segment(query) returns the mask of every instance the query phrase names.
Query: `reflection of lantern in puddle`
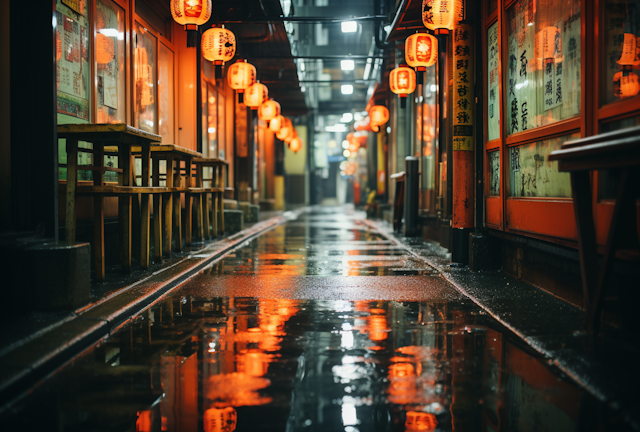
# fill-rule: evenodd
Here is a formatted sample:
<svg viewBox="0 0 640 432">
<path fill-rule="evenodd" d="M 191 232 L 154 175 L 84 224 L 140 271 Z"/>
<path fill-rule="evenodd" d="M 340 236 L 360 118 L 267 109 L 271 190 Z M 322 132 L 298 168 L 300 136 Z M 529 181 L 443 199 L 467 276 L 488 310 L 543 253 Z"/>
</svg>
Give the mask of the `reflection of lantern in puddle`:
<svg viewBox="0 0 640 432">
<path fill-rule="evenodd" d="M 368 317 L 368 321 L 369 339 L 373 341 L 381 341 L 386 340 L 388 336 L 387 333 L 387 323 L 386 316 L 382 315 L 372 315 Z"/>
<path fill-rule="evenodd" d="M 136 432 L 150 432 L 152 427 L 152 420 L 151 416 L 152 412 L 148 410 L 137 412 L 138 417 L 136 421 Z"/>
<path fill-rule="evenodd" d="M 415 370 L 414 366 L 410 363 L 397 363 L 389 366 L 389 377 L 398 378 L 402 378 L 411 376 L 415 375 Z"/>
<path fill-rule="evenodd" d="M 231 407 L 224 408 L 211 408 L 205 411 L 203 424 L 205 432 L 231 432 L 236 430 L 237 422 L 237 411 Z"/>
<path fill-rule="evenodd" d="M 406 414 L 406 418 L 405 425 L 406 431 L 434 431 L 438 423 L 434 414 L 422 412 L 414 411 L 408 411 Z"/>
<path fill-rule="evenodd" d="M 267 373 L 268 367 L 270 361 L 270 357 L 262 351 L 258 349 L 250 349 L 241 354 L 241 362 L 243 362 L 243 368 L 245 373 L 249 375 L 258 377 L 263 376 Z"/>
</svg>

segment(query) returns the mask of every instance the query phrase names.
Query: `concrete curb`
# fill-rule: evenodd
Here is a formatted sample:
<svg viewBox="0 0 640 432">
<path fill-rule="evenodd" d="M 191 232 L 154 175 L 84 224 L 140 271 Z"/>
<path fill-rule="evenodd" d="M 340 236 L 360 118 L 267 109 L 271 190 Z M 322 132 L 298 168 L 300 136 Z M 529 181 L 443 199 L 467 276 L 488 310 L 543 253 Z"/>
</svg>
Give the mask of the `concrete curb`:
<svg viewBox="0 0 640 432">
<path fill-rule="evenodd" d="M 640 430 L 640 422 L 635 399 L 627 396 L 629 388 L 636 388 L 636 379 L 624 374 L 627 367 L 607 361 L 616 357 L 635 357 L 633 349 L 616 346 L 616 354 L 610 353 L 610 357 L 598 357 L 595 339 L 583 332 L 584 312 L 579 308 L 539 288 L 501 273 L 472 273 L 466 269 L 448 267 L 449 261 L 437 255 L 423 255 L 397 238 L 389 225 L 369 220 L 362 220 L 366 225 L 406 250 L 417 259 L 425 262 L 440 272 L 443 278 L 515 335 L 548 360 L 549 365 L 555 367 L 594 397 L 618 410 L 624 419 L 636 430 Z M 554 316 L 553 322 L 546 321 L 543 317 Z"/>
<path fill-rule="evenodd" d="M 306 208 L 294 210 L 258 223 L 227 238 L 221 240 L 192 253 L 185 258 L 144 278 L 81 310 L 73 317 L 24 339 L 24 343 L 16 343 L 11 349 L 5 350 L 0 358 L 0 412 L 6 411 L 12 403 L 26 394 L 31 387 L 54 372 L 75 356 L 110 335 L 130 319 L 167 293 L 186 282 L 208 266 L 263 233 L 298 217 Z"/>
</svg>

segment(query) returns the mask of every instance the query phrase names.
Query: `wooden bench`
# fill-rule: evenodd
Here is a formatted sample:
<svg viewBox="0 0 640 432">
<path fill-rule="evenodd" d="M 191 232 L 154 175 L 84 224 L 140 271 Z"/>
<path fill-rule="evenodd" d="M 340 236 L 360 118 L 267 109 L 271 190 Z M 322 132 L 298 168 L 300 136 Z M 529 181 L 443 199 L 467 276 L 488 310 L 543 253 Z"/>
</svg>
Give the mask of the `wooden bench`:
<svg viewBox="0 0 640 432">
<path fill-rule="evenodd" d="M 121 251 L 120 256 L 123 269 L 128 272 L 131 268 L 132 196 L 139 193 L 143 198 L 141 222 L 141 247 L 142 253 L 141 264 L 148 263 L 149 247 L 149 224 L 150 218 L 148 200 L 150 194 L 155 193 L 157 189 L 150 187 L 150 148 L 152 143 L 161 142 L 161 137 L 132 127 L 125 124 L 82 124 L 58 125 L 57 129 L 58 137 L 66 139 L 67 159 L 66 214 L 65 230 L 67 242 L 75 243 L 76 229 L 76 209 L 75 198 L 78 194 L 93 196 L 94 210 L 94 256 L 95 278 L 102 281 L 105 277 L 104 236 L 104 196 L 115 196 L 119 198 L 119 211 Z M 139 147 L 142 161 L 141 187 L 135 187 L 133 181 L 134 165 L 132 161 L 132 147 Z M 92 164 L 78 166 L 78 141 L 93 143 L 93 149 L 80 149 L 93 154 Z M 119 168 L 104 167 L 105 147 L 112 147 L 118 156 Z M 93 172 L 93 185 L 77 185 L 78 170 L 89 170 Z M 118 173 L 118 185 L 105 184 L 104 173 L 110 171 Z"/>
<path fill-rule="evenodd" d="M 549 161 L 558 161 L 558 170 L 570 173 L 577 231 L 587 331 L 598 332 L 601 326 L 601 314 L 605 288 L 609 279 L 615 254 L 638 261 L 640 249 L 637 227 L 637 208 L 636 201 L 640 188 L 640 126 L 567 142 L 560 149 L 553 152 L 548 157 Z M 593 198 L 590 171 L 610 169 L 619 171 L 620 179 L 617 188 L 615 205 L 604 251 L 602 266 L 598 271 L 597 245 L 593 213 Z"/>
<path fill-rule="evenodd" d="M 224 224 L 224 193 L 225 189 L 224 182 L 225 178 L 224 173 L 224 169 L 228 167 L 228 163 L 224 160 L 215 158 L 194 158 L 193 161 L 196 171 L 195 176 L 195 187 L 201 189 L 198 193 L 202 198 L 198 200 L 196 207 L 197 214 L 196 219 L 196 233 L 202 238 L 216 237 L 224 234 L 225 229 Z M 211 178 L 205 177 L 205 168 L 212 168 Z M 209 195 L 211 198 L 211 207 L 209 204 Z"/>
</svg>

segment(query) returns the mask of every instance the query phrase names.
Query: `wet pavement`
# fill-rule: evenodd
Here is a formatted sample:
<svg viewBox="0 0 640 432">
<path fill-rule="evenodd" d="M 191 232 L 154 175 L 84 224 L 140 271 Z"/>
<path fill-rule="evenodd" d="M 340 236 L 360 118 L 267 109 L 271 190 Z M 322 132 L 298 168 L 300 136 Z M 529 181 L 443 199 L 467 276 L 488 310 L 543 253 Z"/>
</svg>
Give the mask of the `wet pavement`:
<svg viewBox="0 0 640 432">
<path fill-rule="evenodd" d="M 0 421 L 8 430 L 113 431 L 446 431 L 555 431 L 627 429 L 613 411 L 588 395 L 447 282 L 434 269 L 359 220 L 363 215 L 340 208 L 317 209 L 266 233 L 218 261 L 123 326 L 118 332 L 78 357 L 1 413 Z"/>
</svg>

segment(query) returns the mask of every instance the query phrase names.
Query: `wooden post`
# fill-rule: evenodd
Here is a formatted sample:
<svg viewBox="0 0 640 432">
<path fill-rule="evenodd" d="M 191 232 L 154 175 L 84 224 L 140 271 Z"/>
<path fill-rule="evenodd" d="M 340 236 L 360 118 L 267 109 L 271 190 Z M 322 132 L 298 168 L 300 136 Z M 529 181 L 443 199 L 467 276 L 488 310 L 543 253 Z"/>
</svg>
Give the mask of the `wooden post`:
<svg viewBox="0 0 640 432">
<path fill-rule="evenodd" d="M 164 254 L 167 258 L 171 256 L 172 244 L 172 223 L 173 201 L 173 193 L 169 192 L 169 193 L 164 194 L 163 200 L 164 208 L 164 224 L 165 228 L 164 243 Z M 173 156 L 168 155 L 166 159 L 166 184 L 167 188 L 172 188 L 174 179 L 173 174 Z"/>
<path fill-rule="evenodd" d="M 154 194 L 153 199 L 154 230 L 154 260 L 157 264 L 162 262 L 162 218 L 161 214 L 162 212 L 162 194 Z M 160 178 L 159 167 L 159 157 L 153 157 L 153 187 L 159 187 Z"/>
<path fill-rule="evenodd" d="M 104 196 L 100 194 L 93 195 L 94 213 L 94 261 L 95 279 L 101 281 L 105 279 L 105 260 L 104 237 Z M 98 168 L 104 168 L 104 144 L 99 142 L 93 144 L 93 165 Z M 94 186 L 99 186 L 103 185 L 104 179 L 104 172 L 101 170 L 93 171 L 93 180 Z"/>
<path fill-rule="evenodd" d="M 219 213 L 218 217 L 219 223 L 219 229 L 220 235 L 224 235 L 225 230 L 224 215 L 224 182 L 223 173 L 224 167 L 220 165 L 217 170 L 218 174 L 217 182 L 222 192 L 218 192 L 218 206 Z"/>
<path fill-rule="evenodd" d="M 196 196 L 196 238 L 199 240 L 203 240 L 204 235 L 203 224 L 203 198 L 207 199 L 205 193 L 198 193 Z M 202 172 L 199 166 L 196 166 L 196 188 L 203 188 L 202 179 Z M 191 164 L 188 169 L 191 173 Z"/>
<path fill-rule="evenodd" d="M 182 251 L 182 218 L 181 220 L 182 212 L 181 193 L 177 191 L 174 195 L 174 219 L 175 241 L 175 249 L 178 253 Z M 182 175 L 181 174 L 181 162 L 179 159 L 177 162 L 177 167 L 174 173 L 174 187 L 184 188 Z"/>
<path fill-rule="evenodd" d="M 204 192 L 203 195 L 204 202 L 203 205 L 204 227 L 204 233 L 205 239 L 209 240 L 211 236 L 210 221 L 210 213 L 209 196 L 209 192 Z M 200 174 L 202 183 L 204 182 L 203 175 L 205 167 L 201 164 L 197 164 L 196 168 Z M 213 179 L 212 183 L 210 187 L 213 187 Z"/>
<path fill-rule="evenodd" d="M 76 233 L 75 199 L 77 179 L 77 165 L 78 143 L 77 139 L 70 139 L 69 137 L 66 141 L 67 159 L 67 178 L 66 201 L 66 219 L 65 223 L 66 239 L 69 244 L 75 243 Z"/>
<path fill-rule="evenodd" d="M 121 260 L 122 266 L 125 271 L 131 271 L 131 195 L 127 195 L 119 197 L 120 217 L 121 224 L 120 228 L 121 234 Z M 122 186 L 130 186 L 132 183 L 132 174 L 133 168 L 131 162 L 131 147 L 128 145 L 121 145 L 119 148 L 119 163 L 123 171 L 121 178 Z"/>
<path fill-rule="evenodd" d="M 149 266 L 150 240 L 150 222 L 149 193 L 141 193 L 141 219 L 140 230 L 141 238 L 140 265 L 142 269 L 147 269 Z M 147 142 L 142 144 L 142 149 L 141 153 L 142 163 L 141 182 L 143 187 L 149 187 L 150 173 L 150 144 Z"/>
</svg>

